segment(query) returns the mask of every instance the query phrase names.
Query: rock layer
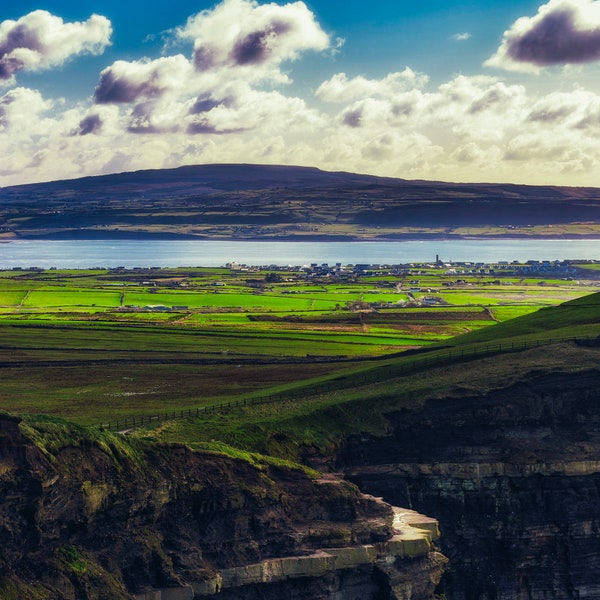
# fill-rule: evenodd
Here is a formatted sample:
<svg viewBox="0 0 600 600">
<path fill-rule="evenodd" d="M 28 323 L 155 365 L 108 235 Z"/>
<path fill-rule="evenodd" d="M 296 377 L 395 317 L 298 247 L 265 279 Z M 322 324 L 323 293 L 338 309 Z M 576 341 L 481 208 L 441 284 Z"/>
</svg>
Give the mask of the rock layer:
<svg viewBox="0 0 600 600">
<path fill-rule="evenodd" d="M 250 455 L 242 459 L 214 452 L 195 452 L 185 446 L 165 446 L 129 441 L 113 434 L 79 428 L 55 420 L 29 420 L 0 415 L 0 598 L 180 600 L 190 598 L 291 598 L 352 600 L 383 598 L 430 599 L 446 562 L 430 548 L 437 531 L 436 523 L 359 492 L 355 486 L 331 476 L 320 479 L 300 468 Z"/>
<path fill-rule="evenodd" d="M 412 507 L 438 518 L 442 530 L 441 549 L 451 562 L 441 588 L 452 600 L 483 598 L 510 600 L 600 598 L 600 373 L 596 370 L 573 374 L 533 375 L 520 382 L 480 397 L 473 395 L 431 400 L 416 412 L 405 411 L 388 415 L 393 434 L 385 438 L 355 438 L 339 454 L 346 476 L 367 492 L 383 496 L 389 502 Z"/>
</svg>

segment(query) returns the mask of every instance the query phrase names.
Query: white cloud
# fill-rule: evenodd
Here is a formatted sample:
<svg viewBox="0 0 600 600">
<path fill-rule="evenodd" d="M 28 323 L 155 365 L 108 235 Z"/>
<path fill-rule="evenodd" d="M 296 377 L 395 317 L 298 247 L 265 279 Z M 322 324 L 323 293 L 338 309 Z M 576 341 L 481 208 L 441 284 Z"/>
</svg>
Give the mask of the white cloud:
<svg viewBox="0 0 600 600">
<path fill-rule="evenodd" d="M 578 185 L 597 183 L 594 167 L 600 160 L 600 143 L 597 139 L 600 128 L 600 95 L 581 89 L 543 95 L 530 92 L 522 85 L 511 85 L 496 78 L 484 76 L 458 76 L 429 92 L 418 87 L 393 93 L 385 83 L 390 77 L 368 81 L 372 96 L 352 101 L 359 94 L 348 93 L 352 81 L 342 74 L 326 81 L 323 88 L 334 100 L 348 99 L 332 122 L 339 131 L 324 139 L 322 144 L 338 144 L 322 160 L 345 161 L 370 172 L 408 177 L 473 181 L 525 181 L 541 183 L 565 181 L 576 176 Z"/>
<path fill-rule="evenodd" d="M 493 143 L 511 135 L 513 128 L 518 128 L 525 115 L 529 100 L 525 88 L 519 85 L 508 85 L 494 78 L 479 76 L 471 77 L 459 76 L 449 82 L 440 86 L 438 92 L 429 96 L 428 120 L 446 127 L 458 141 L 477 140 Z"/>
<path fill-rule="evenodd" d="M 298 131 L 304 131 L 308 128 L 315 129 L 324 124 L 324 118 L 316 111 L 308 107 L 303 99 L 288 97 L 276 91 L 268 92 L 260 91 L 247 88 L 236 97 L 229 97 L 227 102 L 221 102 L 208 111 L 198 114 L 192 114 L 187 119 L 189 133 L 214 133 L 218 134 L 259 129 L 267 134 L 279 134 L 283 131 L 289 132 Z"/>
<path fill-rule="evenodd" d="M 487 60 L 485 65 L 514 71 L 537 72 L 543 67 L 557 65 L 581 64 L 600 60 L 600 0 L 551 0 L 539 8 L 535 17 L 521 17 L 504 34 L 501 45 L 493 57 Z"/>
<path fill-rule="evenodd" d="M 0 97 L 0 132 L 4 132 L 12 130 L 20 134 L 26 134 L 29 129 L 36 124 L 42 114 L 52 108 L 53 104 L 51 101 L 44 100 L 40 92 L 27 88 L 19 87 L 9 91 Z"/>
<path fill-rule="evenodd" d="M 304 3 L 298 2 L 283 5 L 258 3 L 248 0 L 226 0 L 213 9 L 204 11 L 190 18 L 185 27 L 176 32 L 180 39 L 194 39 L 194 55 L 191 61 L 180 54 L 154 60 L 118 61 L 102 71 L 94 96 L 96 105 L 120 105 L 129 132 L 141 134 L 186 132 L 195 135 L 215 135 L 236 134 L 261 127 L 295 127 L 297 123 L 315 122 L 318 112 L 307 108 L 304 101 L 264 89 L 268 83 L 290 82 L 281 69 L 281 62 L 297 59 L 305 50 L 323 50 L 330 46 L 329 36 L 323 32 Z M 101 128 L 99 119 L 90 114 L 79 126 L 79 134 Z"/>
<path fill-rule="evenodd" d="M 314 15 L 303 2 L 295 2 L 282 5 L 271 3 L 260 5 L 252 0 L 225 0 L 212 10 L 205 10 L 190 18 L 185 26 L 176 32 L 181 39 L 190 39 L 194 41 L 194 63 L 199 72 L 224 69 L 237 71 L 235 77 L 253 80 L 270 79 L 279 82 L 288 82 L 287 76 L 280 69 L 281 62 L 297 60 L 302 53 L 309 50 L 322 51 L 330 48 L 331 40 L 316 21 Z"/>
<path fill-rule="evenodd" d="M 539 99 L 532 105 L 527 117 L 527 120 L 532 127 L 536 126 L 549 128 L 572 129 L 584 129 L 597 126 L 600 112 L 600 98 L 597 94 L 584 90 L 578 89 L 571 92 L 553 92 Z"/>
<path fill-rule="evenodd" d="M 600 152 L 600 95 L 581 89 L 542 95 L 529 93 L 523 86 L 510 85 L 495 78 L 458 76 L 429 92 L 418 87 L 394 93 L 387 77 L 369 82 L 374 95 L 340 105 L 332 115 L 315 109 L 301 99 L 275 91 L 253 89 L 248 83 L 233 82 L 229 88 L 198 95 L 180 94 L 178 84 L 159 97 L 140 97 L 133 103 L 64 107 L 60 101 L 47 101 L 36 91 L 18 87 L 0 98 L 0 140 L 7 153 L 1 169 L 3 184 L 68 177 L 133 169 L 166 167 L 203 162 L 261 162 L 314 165 L 333 170 L 347 170 L 408 178 L 545 183 L 595 184 Z"/>
<path fill-rule="evenodd" d="M 23 178 L 23 172 L 29 169 L 37 170 L 44 155 L 47 151 L 48 137 L 53 128 L 53 122 L 45 116 L 53 107 L 55 103 L 43 99 L 42 95 L 36 90 L 20 87 L 11 90 L 0 97 L 0 140 L 3 150 L 2 164 L 0 166 L 0 175 L 17 175 Z"/>
<path fill-rule="evenodd" d="M 167 93 L 185 92 L 193 75 L 193 69 L 191 64 L 183 55 L 175 55 L 150 61 L 146 60 L 130 62 L 124 61 L 118 61 L 101 72 L 100 79 L 95 91 L 94 99 L 97 104 L 116 104 L 131 103 L 144 99 L 157 98 Z"/>
<path fill-rule="evenodd" d="M 326 102 L 341 103 L 374 96 L 386 98 L 390 98 L 408 89 L 421 88 L 425 86 L 429 78 L 423 74 L 416 73 L 411 69 L 407 67 L 401 72 L 391 73 L 381 80 L 374 80 L 359 76 L 349 79 L 345 73 L 339 73 L 320 85 L 315 94 L 318 99 Z"/>
<path fill-rule="evenodd" d="M 469 40 L 472 36 L 472 34 L 468 32 L 465 32 L 461 33 L 457 33 L 452 36 L 452 39 L 456 41 L 464 41 Z"/>
<path fill-rule="evenodd" d="M 457 147 L 451 154 L 451 158 L 459 163 L 467 163 L 471 164 L 476 163 L 480 164 L 485 155 L 485 153 L 478 145 L 473 142 L 469 142 Z"/>
<path fill-rule="evenodd" d="M 0 82 L 13 83 L 15 74 L 23 70 L 42 70 L 60 65 L 72 57 L 83 53 L 100 54 L 109 43 L 112 30 L 110 21 L 105 17 L 94 14 L 85 22 L 65 23 L 62 19 L 43 10 L 36 10 L 17 20 L 6 20 L 0 23 Z"/>
</svg>

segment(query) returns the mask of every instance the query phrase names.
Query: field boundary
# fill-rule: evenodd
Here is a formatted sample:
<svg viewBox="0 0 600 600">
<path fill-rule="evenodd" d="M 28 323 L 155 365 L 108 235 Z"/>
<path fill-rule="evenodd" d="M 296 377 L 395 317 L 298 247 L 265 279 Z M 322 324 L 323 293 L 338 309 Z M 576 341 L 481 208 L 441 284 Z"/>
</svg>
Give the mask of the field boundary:
<svg viewBox="0 0 600 600">
<path fill-rule="evenodd" d="M 519 352 L 538 347 L 567 343 L 578 343 L 583 344 L 600 343 L 600 336 L 594 335 L 517 341 L 492 344 L 481 344 L 465 348 L 454 348 L 431 350 L 430 356 L 413 355 L 404 363 L 383 365 L 362 373 L 338 376 L 325 382 L 306 387 L 289 390 L 276 394 L 246 398 L 190 409 L 145 415 L 135 415 L 98 424 L 100 429 L 124 433 L 141 426 L 173 420 L 227 412 L 241 407 L 268 404 L 286 400 L 290 400 L 332 391 L 376 383 L 394 377 L 412 374 L 421 370 L 506 353 Z M 379 358 L 397 358 L 399 354 Z"/>
</svg>

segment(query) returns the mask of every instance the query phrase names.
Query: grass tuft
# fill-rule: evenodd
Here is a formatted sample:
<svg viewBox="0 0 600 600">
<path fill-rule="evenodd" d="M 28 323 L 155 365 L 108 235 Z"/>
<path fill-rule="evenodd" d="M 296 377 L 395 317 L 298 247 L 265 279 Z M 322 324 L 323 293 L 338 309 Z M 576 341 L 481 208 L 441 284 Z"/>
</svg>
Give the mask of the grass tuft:
<svg viewBox="0 0 600 600">
<path fill-rule="evenodd" d="M 143 450 L 143 441 L 126 439 L 122 436 L 91 427 L 86 427 L 55 417 L 44 415 L 25 415 L 18 425 L 22 433 L 35 444 L 50 462 L 56 462 L 58 454 L 64 449 L 70 447 L 87 449 L 94 446 L 100 449 L 111 458 L 114 465 L 119 471 L 126 467 L 140 467 L 144 465 Z"/>
</svg>

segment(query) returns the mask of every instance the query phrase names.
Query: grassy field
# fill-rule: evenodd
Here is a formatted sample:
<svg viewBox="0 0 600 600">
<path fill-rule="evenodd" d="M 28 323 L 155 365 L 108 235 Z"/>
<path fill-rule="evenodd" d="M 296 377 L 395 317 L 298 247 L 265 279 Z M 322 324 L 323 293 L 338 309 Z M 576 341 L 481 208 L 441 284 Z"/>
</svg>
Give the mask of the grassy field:
<svg viewBox="0 0 600 600">
<path fill-rule="evenodd" d="M 600 361 L 600 346 L 560 340 L 561 334 L 570 334 L 582 327 L 586 328 L 587 336 L 600 336 L 600 294 L 589 297 L 514 320 L 498 326 L 494 340 L 494 349 L 504 344 L 505 352 L 486 352 L 488 329 L 462 336 L 463 349 L 468 348 L 463 359 L 459 356 L 461 347 L 434 349 L 424 355 L 399 356 L 381 363 L 358 367 L 345 373 L 307 382 L 302 390 L 290 390 L 274 400 L 257 405 L 236 406 L 224 412 L 208 413 L 195 418 L 172 419 L 135 430 L 134 435 L 168 442 L 183 442 L 202 445 L 216 439 L 238 448 L 299 460 L 301 448 L 307 445 L 326 453 L 348 435 L 359 434 L 384 435 L 387 429 L 386 412 L 419 408 L 427 400 L 481 395 L 497 388 L 503 388 L 532 375 L 583 372 L 598 368 Z M 532 334 L 552 344 L 530 344 L 526 350 L 512 350 L 511 346 L 518 338 L 522 340 Z M 478 349 L 476 356 L 471 352 Z"/>
<path fill-rule="evenodd" d="M 378 377 L 394 370 L 392 362 L 418 360 L 403 352 L 429 349 L 433 357 L 440 347 L 475 347 L 487 345 L 499 337 L 499 323 L 507 328 L 502 335 L 519 340 L 545 336 L 543 309 L 588 294 L 597 287 L 595 281 L 507 277 L 460 276 L 435 268 L 415 268 L 415 273 L 352 274 L 337 278 L 313 276 L 296 272 L 233 271 L 218 269 L 0 271 L 0 367 L 2 371 L 0 409 L 28 413 L 42 412 L 90 424 L 123 417 L 217 405 L 236 399 L 277 394 L 300 387 L 305 395 L 324 378 L 353 376 L 379 365 Z M 583 299 L 564 310 L 565 330 L 590 333 L 595 325 L 584 318 L 590 310 Z M 354 385 L 350 379 L 344 397 Z"/>
</svg>

